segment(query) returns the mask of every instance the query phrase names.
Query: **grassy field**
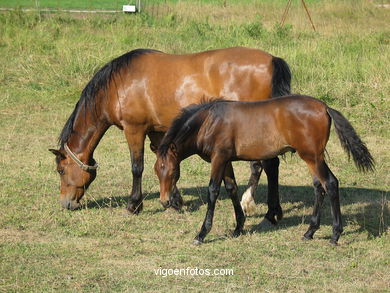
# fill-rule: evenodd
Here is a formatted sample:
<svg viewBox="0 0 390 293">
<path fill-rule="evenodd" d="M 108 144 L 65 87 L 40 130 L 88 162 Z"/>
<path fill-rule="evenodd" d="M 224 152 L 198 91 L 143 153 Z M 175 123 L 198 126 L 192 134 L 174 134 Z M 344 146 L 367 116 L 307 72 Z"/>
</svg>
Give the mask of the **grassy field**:
<svg viewBox="0 0 390 293">
<path fill-rule="evenodd" d="M 122 5 L 126 4 L 130 1 L 122 0 L 85 0 L 83 1 L 75 0 L 17 0 L 2 0 L 0 3 L 0 7 L 18 8 L 45 8 L 68 9 L 121 9 Z"/>
<path fill-rule="evenodd" d="M 390 285 L 389 266 L 390 244 L 388 232 L 390 176 L 389 126 L 390 112 L 390 30 L 388 24 L 390 10 L 376 8 L 366 1 L 315 1 L 309 6 L 318 32 L 313 32 L 302 7 L 298 4 L 291 9 L 285 28 L 277 25 L 282 16 L 284 3 L 267 1 L 223 6 L 219 3 L 203 4 L 182 1 L 173 7 L 170 14 L 155 18 L 145 15 L 73 18 L 64 14 L 49 15 L 26 14 L 19 11 L 0 14 L 0 205 L 0 292 L 84 291 L 88 292 L 127 291 L 241 291 L 296 292 L 313 291 L 348 292 L 387 291 Z M 313 203 L 311 179 L 304 163 L 295 156 L 287 155 L 280 165 L 280 191 L 285 217 L 276 228 L 261 229 L 258 225 L 266 211 L 264 176 L 258 189 L 256 214 L 246 220 L 246 234 L 236 239 L 230 236 L 234 226 L 233 208 L 224 191 L 217 205 L 214 226 L 204 245 L 195 248 L 191 243 L 204 218 L 206 194 L 210 166 L 194 156 L 183 163 L 179 186 L 186 204 L 182 213 L 163 210 L 158 200 L 158 181 L 152 170 L 154 155 L 147 150 L 143 189 L 145 194 L 144 212 L 137 217 L 125 213 L 127 195 L 132 185 L 127 145 L 121 131 L 113 128 L 107 132 L 95 153 L 95 158 L 100 164 L 97 178 L 86 194 L 83 209 L 74 212 L 62 210 L 59 205 L 59 178 L 55 171 L 54 157 L 46 150 L 56 146 L 57 137 L 85 85 L 97 69 L 116 56 L 135 48 L 153 48 L 172 53 L 184 53 L 238 45 L 260 48 L 283 58 L 290 64 L 293 74 L 293 91 L 318 97 L 343 113 L 352 123 L 371 151 L 376 161 L 376 173 L 360 174 L 343 152 L 333 132 L 328 147 L 330 168 L 340 180 L 342 212 L 346 229 L 337 248 L 327 244 L 332 231 L 329 200 L 325 201 L 321 228 L 312 242 L 304 242 L 300 240 L 306 230 Z M 232 269 L 235 274 L 223 276 L 161 276 L 154 273 L 161 268 L 161 273 L 168 269 Z M 249 176 L 248 163 L 234 163 L 241 194 Z"/>
<path fill-rule="evenodd" d="M 15 8 L 44 8 L 67 9 L 100 9 L 105 10 L 109 9 L 122 10 L 122 5 L 131 4 L 136 4 L 137 0 L 86 0 L 82 1 L 78 0 L 2 0 L 0 3 L 0 7 Z M 204 4 L 211 4 L 219 6 L 235 5 L 239 3 L 250 4 L 248 3 L 253 3 L 257 0 L 192 0 L 191 3 Z M 150 7 L 150 6 L 162 4 L 163 5 L 169 4 L 170 5 L 183 2 L 179 0 L 141 0 L 142 6 Z M 278 1 L 268 0 L 262 0 L 262 2 L 270 3 L 271 2 L 276 2 L 285 5 L 287 1 L 277 0 Z M 311 3 L 321 1 L 319 0 L 306 0 L 307 3 Z"/>
</svg>

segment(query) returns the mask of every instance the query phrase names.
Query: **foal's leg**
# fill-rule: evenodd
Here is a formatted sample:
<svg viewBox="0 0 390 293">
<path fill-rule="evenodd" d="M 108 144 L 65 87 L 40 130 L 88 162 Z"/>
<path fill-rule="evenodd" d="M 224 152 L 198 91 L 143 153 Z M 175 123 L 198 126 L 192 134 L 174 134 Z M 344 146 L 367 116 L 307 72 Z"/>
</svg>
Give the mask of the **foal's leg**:
<svg viewBox="0 0 390 293">
<path fill-rule="evenodd" d="M 268 206 L 268 210 L 265 216 L 265 218 L 273 224 L 275 224 L 283 218 L 283 212 L 280 204 L 278 187 L 279 163 L 279 157 L 274 158 L 262 161 L 262 163 L 264 170 L 267 175 L 268 185 L 268 197 L 267 202 Z M 275 218 L 276 215 L 276 220 Z"/>
<path fill-rule="evenodd" d="M 128 144 L 130 152 L 131 157 L 131 161 L 133 180 L 132 189 L 127 206 L 127 210 L 133 214 L 137 214 L 142 211 L 143 207 L 142 198 L 142 175 L 144 167 L 144 149 L 145 131 L 143 128 L 133 127 L 128 126 L 124 130 L 125 134 Z"/>
<path fill-rule="evenodd" d="M 329 173 L 329 177 L 325 183 L 325 189 L 330 198 L 332 215 L 333 217 L 333 234 L 330 241 L 332 244 L 337 245 L 338 240 L 340 236 L 343 231 L 341 215 L 340 203 L 339 196 L 339 184 L 337 179 L 334 175 L 330 170 L 326 164 L 325 165 Z"/>
<path fill-rule="evenodd" d="M 173 186 L 173 191 L 171 194 L 170 202 L 170 206 L 177 210 L 181 209 L 184 203 L 179 191 L 175 183 L 174 188 Z M 153 133 L 148 133 L 148 136 L 151 142 L 150 147 L 155 154 L 165 133 L 159 132 L 151 132 Z"/>
<path fill-rule="evenodd" d="M 211 168 L 211 176 L 208 189 L 208 199 L 207 197 L 208 205 L 206 215 L 202 226 L 200 231 L 193 241 L 194 244 L 198 245 L 203 243 L 205 237 L 209 232 L 211 230 L 214 213 L 216 201 L 218 197 L 223 176 L 226 164 L 226 160 L 220 157 L 216 157 L 212 159 Z"/>
<path fill-rule="evenodd" d="M 250 163 L 251 175 L 248 182 L 248 187 L 247 189 L 242 196 L 241 203 L 242 208 L 245 214 L 248 215 L 252 214 L 255 208 L 255 202 L 254 200 L 257 187 L 261 173 L 263 169 L 262 165 L 260 161 L 252 161 Z"/>
<path fill-rule="evenodd" d="M 232 201 L 235 213 L 236 221 L 236 227 L 233 236 L 236 237 L 242 234 L 245 220 L 245 215 L 241 207 L 240 201 L 239 201 L 237 192 L 238 190 L 237 183 L 236 183 L 233 169 L 232 164 L 231 162 L 227 163 L 227 164 L 225 168 L 224 181 L 225 187 Z"/>
<path fill-rule="evenodd" d="M 337 242 L 340 236 L 343 231 L 339 198 L 339 192 L 338 181 L 327 165 L 323 159 L 319 160 L 317 160 L 309 162 L 305 160 L 308 164 L 314 176 L 318 178 L 325 192 L 329 195 L 331 204 L 331 209 L 333 220 L 333 233 L 330 242 L 335 245 L 337 245 Z"/>
<path fill-rule="evenodd" d="M 321 209 L 323 202 L 325 194 L 325 191 L 322 186 L 320 180 L 319 182 L 318 178 L 314 177 L 313 179 L 313 183 L 315 196 L 315 202 L 313 210 L 312 219 L 311 217 L 310 225 L 306 233 L 304 234 L 303 239 L 305 240 L 309 240 L 313 239 L 313 236 L 315 232 L 319 229 L 320 225 L 320 221 Z"/>
</svg>

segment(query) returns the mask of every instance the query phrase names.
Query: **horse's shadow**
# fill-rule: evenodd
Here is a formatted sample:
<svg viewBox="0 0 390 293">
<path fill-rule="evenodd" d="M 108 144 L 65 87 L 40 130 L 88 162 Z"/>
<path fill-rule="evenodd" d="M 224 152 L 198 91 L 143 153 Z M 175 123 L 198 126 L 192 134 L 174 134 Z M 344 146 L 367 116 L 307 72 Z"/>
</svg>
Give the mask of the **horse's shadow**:
<svg viewBox="0 0 390 293">
<path fill-rule="evenodd" d="M 388 192 L 382 190 L 349 187 L 345 188 L 340 188 L 341 207 L 347 208 L 351 205 L 358 205 L 358 208 L 354 207 L 354 213 L 343 212 L 343 221 L 346 226 L 350 223 L 357 224 L 358 229 L 344 234 L 366 232 L 368 238 L 372 238 L 377 237 L 387 231 L 390 218 L 390 213 L 387 198 Z M 308 186 L 280 186 L 280 197 L 284 215 L 288 215 L 291 211 L 299 209 L 305 211 L 305 214 L 284 217 L 277 226 L 268 226 L 260 222 L 265 214 L 255 214 L 252 216 L 259 218 L 259 224 L 253 225 L 246 228 L 249 233 L 269 231 L 270 229 L 287 228 L 293 226 L 297 226 L 303 223 L 308 224 L 310 219 L 314 203 L 314 192 L 312 187 Z M 200 198 L 184 201 L 188 211 L 197 211 L 201 205 L 207 202 L 207 187 L 200 188 L 191 188 L 182 190 L 185 200 L 185 194 L 198 194 Z M 321 223 L 327 225 L 332 225 L 332 219 L 329 198 L 326 196 L 321 212 L 322 216 Z M 267 191 L 267 187 L 261 184 L 256 191 L 256 204 L 261 204 L 265 205 L 264 212 L 266 211 Z M 239 194 L 243 194 L 248 186 L 239 186 Z M 226 194 L 221 191 L 221 198 L 225 200 L 230 200 Z"/>
<path fill-rule="evenodd" d="M 353 223 L 360 227 L 352 233 L 367 231 L 368 237 L 376 237 L 387 231 L 390 215 L 387 199 L 388 192 L 383 190 L 359 188 L 348 187 L 346 188 L 340 188 L 341 208 L 352 205 L 359 204 L 354 213 L 343 212 L 343 223 Z M 286 186 L 280 185 L 279 190 L 282 208 L 285 216 L 276 227 L 272 227 L 271 229 L 287 228 L 309 222 L 314 202 L 314 195 L 313 188 L 308 186 Z M 201 206 L 207 203 L 207 198 L 208 186 L 197 187 L 181 188 L 180 191 L 183 197 L 184 203 L 184 209 L 188 212 L 193 212 L 198 211 Z M 86 208 L 90 209 L 126 207 L 128 196 L 117 196 L 115 197 L 105 198 L 94 200 L 89 200 L 86 204 Z M 326 196 L 322 209 L 322 216 L 321 223 L 327 225 L 332 225 L 332 220 L 329 200 Z M 266 205 L 267 198 L 267 186 L 263 185 L 259 185 L 256 192 L 256 204 Z M 247 231 L 251 232 L 260 232 L 269 231 L 261 224 L 258 224 L 247 227 Z M 159 198 L 159 193 L 149 193 L 144 196 L 144 201 L 155 200 Z M 286 216 L 292 211 L 297 209 L 305 210 L 305 214 L 290 216 Z M 224 188 L 221 188 L 221 192 L 219 200 L 230 200 Z M 241 185 L 238 192 L 241 196 L 246 189 L 247 186 Z M 259 218 L 259 222 L 263 218 L 264 214 L 257 213 L 252 216 Z M 163 208 L 147 212 L 153 214 L 162 212 Z M 187 195 L 193 195 L 189 200 Z M 263 210 L 267 210 L 265 205 Z M 148 208 L 144 206 L 145 211 Z"/>
</svg>

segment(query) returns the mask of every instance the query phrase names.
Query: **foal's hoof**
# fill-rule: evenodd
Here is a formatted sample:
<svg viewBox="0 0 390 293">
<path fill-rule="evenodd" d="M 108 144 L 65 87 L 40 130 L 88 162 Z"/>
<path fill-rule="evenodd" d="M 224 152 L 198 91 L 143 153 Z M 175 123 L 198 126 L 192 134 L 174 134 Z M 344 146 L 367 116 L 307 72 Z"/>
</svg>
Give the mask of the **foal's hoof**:
<svg viewBox="0 0 390 293">
<path fill-rule="evenodd" d="M 143 210 L 143 202 L 139 203 L 129 203 L 126 208 L 129 213 L 137 215 Z"/>
<path fill-rule="evenodd" d="M 334 246 L 339 246 L 338 242 L 336 241 L 338 240 L 331 239 L 330 242 L 331 245 Z"/>
<path fill-rule="evenodd" d="M 195 238 L 193 241 L 193 244 L 198 246 L 204 243 L 203 242 L 203 241 L 199 239 Z"/>
</svg>

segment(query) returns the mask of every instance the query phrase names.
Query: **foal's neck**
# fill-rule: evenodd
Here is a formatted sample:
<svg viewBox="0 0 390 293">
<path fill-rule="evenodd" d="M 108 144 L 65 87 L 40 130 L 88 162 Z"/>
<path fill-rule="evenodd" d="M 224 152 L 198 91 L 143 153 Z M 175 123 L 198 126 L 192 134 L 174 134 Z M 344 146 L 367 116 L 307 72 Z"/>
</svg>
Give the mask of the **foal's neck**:
<svg viewBox="0 0 390 293">
<path fill-rule="evenodd" d="M 193 142 L 191 138 L 190 140 L 188 140 L 179 144 L 176 144 L 177 151 L 177 155 L 179 159 L 179 162 L 195 154 L 197 154 L 196 143 Z"/>
</svg>

